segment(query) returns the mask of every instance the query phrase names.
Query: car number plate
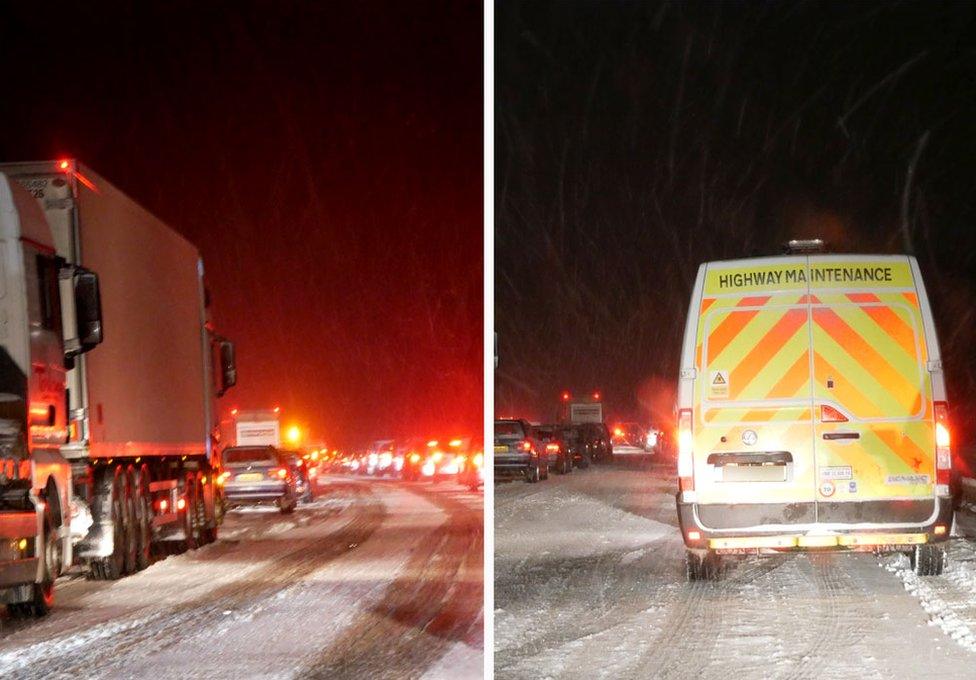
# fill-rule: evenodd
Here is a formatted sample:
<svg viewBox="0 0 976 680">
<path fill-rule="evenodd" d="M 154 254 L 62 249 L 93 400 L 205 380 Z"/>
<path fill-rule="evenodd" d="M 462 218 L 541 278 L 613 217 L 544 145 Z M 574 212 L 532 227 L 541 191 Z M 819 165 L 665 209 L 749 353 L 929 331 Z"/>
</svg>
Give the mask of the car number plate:
<svg viewBox="0 0 976 680">
<path fill-rule="evenodd" d="M 261 473 L 246 473 L 237 475 L 236 481 L 244 482 L 248 482 L 259 481 L 263 479 L 264 475 Z"/>
<path fill-rule="evenodd" d="M 495 445 L 494 448 L 494 452 L 499 453 L 503 453 L 508 452 L 509 447 L 505 445 Z"/>
</svg>

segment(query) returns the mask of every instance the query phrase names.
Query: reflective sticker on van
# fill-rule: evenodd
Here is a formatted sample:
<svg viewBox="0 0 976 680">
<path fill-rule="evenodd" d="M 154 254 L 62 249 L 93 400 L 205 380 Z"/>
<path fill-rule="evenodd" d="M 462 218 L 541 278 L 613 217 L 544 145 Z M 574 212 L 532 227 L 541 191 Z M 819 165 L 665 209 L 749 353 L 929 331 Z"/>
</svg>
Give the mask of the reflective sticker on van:
<svg viewBox="0 0 976 680">
<path fill-rule="evenodd" d="M 820 468 L 820 475 L 821 479 L 830 480 L 848 480 L 852 479 L 852 468 L 849 466 L 830 466 Z"/>
<path fill-rule="evenodd" d="M 710 372 L 709 383 L 709 394 L 710 398 L 728 398 L 729 394 L 729 371 L 725 370 L 715 370 Z"/>
<path fill-rule="evenodd" d="M 886 484 L 893 485 L 927 485 L 931 483 L 929 474 L 897 474 L 895 475 L 888 475 L 886 479 Z"/>
</svg>

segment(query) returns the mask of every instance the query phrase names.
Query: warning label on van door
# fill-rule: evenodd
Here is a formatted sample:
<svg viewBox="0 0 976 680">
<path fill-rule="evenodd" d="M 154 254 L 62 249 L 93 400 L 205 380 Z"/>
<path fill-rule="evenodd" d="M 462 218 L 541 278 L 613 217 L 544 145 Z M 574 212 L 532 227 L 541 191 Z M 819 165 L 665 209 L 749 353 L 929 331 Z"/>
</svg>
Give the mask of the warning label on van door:
<svg viewBox="0 0 976 680">
<path fill-rule="evenodd" d="M 716 370 L 710 372 L 709 381 L 709 397 L 715 399 L 728 398 L 729 394 L 729 371 L 725 370 Z"/>
</svg>

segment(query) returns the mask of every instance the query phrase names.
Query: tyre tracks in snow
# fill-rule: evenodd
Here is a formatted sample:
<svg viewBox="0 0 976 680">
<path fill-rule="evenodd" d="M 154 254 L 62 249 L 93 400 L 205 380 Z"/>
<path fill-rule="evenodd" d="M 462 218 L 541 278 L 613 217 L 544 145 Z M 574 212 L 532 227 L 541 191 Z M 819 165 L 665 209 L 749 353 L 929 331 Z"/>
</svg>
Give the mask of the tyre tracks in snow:
<svg viewBox="0 0 976 680">
<path fill-rule="evenodd" d="M 366 541 L 383 521 L 384 511 L 382 504 L 370 498 L 368 487 L 350 486 L 357 498 L 347 511 L 349 516 L 341 526 L 327 535 L 301 539 L 284 552 L 275 555 L 264 565 L 243 574 L 243 578 L 222 585 L 193 600 L 145 613 L 146 607 L 129 616 L 110 621 L 85 631 L 74 630 L 25 648 L 0 655 L 0 675 L 10 679 L 45 677 L 101 677 L 118 674 L 120 668 L 197 636 L 208 636 L 231 615 L 240 615 L 259 607 L 265 601 Z"/>
<path fill-rule="evenodd" d="M 476 649 L 483 648 L 483 510 L 441 491 L 431 492 L 415 486 L 402 487 L 432 503 L 446 513 L 448 519 L 417 545 L 398 577 L 385 589 L 381 598 L 372 603 L 345 628 L 341 636 L 302 667 L 297 676 L 303 678 L 419 678 L 442 658 L 452 646 L 462 643 Z"/>
</svg>

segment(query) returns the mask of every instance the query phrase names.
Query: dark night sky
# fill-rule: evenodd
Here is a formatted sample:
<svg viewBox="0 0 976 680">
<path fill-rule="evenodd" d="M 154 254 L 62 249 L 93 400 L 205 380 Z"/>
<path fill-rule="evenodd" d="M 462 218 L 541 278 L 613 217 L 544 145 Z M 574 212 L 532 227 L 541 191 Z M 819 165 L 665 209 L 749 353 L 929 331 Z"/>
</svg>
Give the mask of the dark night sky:
<svg viewBox="0 0 976 680">
<path fill-rule="evenodd" d="M 475 2 L 247 2 L 87 3 L 5 3 L 0 10 L 2 77 L 0 158 L 12 161 L 75 155 L 196 243 L 203 253 L 219 329 L 238 344 L 239 385 L 223 401 L 223 408 L 282 406 L 288 419 L 297 419 L 332 441 L 353 442 L 390 433 L 414 434 L 480 428 L 482 401 L 482 8 Z"/>
<path fill-rule="evenodd" d="M 972 441 L 976 408 L 976 361 L 973 354 L 976 227 L 976 39 L 972 3 L 784 3 L 537 2 L 496 4 L 496 324 L 500 346 L 496 410 L 548 418 L 561 389 L 603 389 L 609 410 L 619 415 L 670 414 L 686 309 L 696 267 L 701 261 L 774 253 L 791 236 L 824 236 L 840 252 L 904 252 L 901 215 L 908 167 L 919 154 L 908 196 L 907 223 L 937 317 L 956 425 Z"/>
</svg>

